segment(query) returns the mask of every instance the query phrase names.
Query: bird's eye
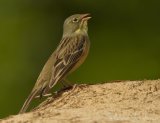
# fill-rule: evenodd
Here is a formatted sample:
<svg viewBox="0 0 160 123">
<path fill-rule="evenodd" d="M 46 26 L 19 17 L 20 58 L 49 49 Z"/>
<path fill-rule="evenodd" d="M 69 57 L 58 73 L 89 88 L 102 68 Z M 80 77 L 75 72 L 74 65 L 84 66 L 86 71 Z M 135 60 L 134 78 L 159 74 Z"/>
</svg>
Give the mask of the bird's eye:
<svg viewBox="0 0 160 123">
<path fill-rule="evenodd" d="M 79 21 L 78 18 L 75 18 L 71 21 L 74 22 L 78 22 Z"/>
</svg>

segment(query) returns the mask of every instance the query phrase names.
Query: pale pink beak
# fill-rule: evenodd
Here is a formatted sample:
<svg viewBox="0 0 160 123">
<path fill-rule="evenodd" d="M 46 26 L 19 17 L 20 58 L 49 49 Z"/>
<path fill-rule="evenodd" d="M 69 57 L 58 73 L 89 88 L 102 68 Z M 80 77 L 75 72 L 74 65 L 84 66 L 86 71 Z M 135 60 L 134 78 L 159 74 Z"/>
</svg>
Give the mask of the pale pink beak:
<svg viewBox="0 0 160 123">
<path fill-rule="evenodd" d="M 81 21 L 86 21 L 90 19 L 91 19 L 90 14 L 88 13 L 86 14 L 82 14 L 80 18 L 81 19 L 83 20 Z"/>
</svg>

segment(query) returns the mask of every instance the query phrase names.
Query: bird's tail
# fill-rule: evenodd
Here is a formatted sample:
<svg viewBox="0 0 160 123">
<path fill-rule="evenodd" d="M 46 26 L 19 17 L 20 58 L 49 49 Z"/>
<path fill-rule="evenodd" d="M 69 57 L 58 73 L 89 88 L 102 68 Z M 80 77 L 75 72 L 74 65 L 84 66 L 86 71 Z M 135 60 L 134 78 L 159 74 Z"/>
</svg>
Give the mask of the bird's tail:
<svg viewBox="0 0 160 123">
<path fill-rule="evenodd" d="M 28 108 L 30 103 L 34 97 L 35 97 L 38 92 L 38 90 L 35 90 L 31 92 L 31 93 L 26 100 L 21 109 L 19 112 L 19 114 L 26 112 L 27 108 Z"/>
</svg>

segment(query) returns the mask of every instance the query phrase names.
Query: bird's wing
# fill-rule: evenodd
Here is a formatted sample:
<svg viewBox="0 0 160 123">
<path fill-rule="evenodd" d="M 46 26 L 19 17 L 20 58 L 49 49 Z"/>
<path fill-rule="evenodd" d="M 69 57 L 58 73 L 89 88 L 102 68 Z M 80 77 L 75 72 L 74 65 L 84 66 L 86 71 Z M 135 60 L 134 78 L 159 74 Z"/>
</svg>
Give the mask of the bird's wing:
<svg viewBox="0 0 160 123">
<path fill-rule="evenodd" d="M 79 36 L 79 37 L 62 39 L 62 41 L 60 43 L 59 47 L 57 48 L 56 61 L 53 67 L 52 75 L 51 79 L 49 83 L 49 88 L 51 88 L 59 81 L 70 71 L 72 70 L 72 69 L 79 60 L 81 57 L 83 53 L 85 45 L 86 37 L 84 36 Z"/>
</svg>

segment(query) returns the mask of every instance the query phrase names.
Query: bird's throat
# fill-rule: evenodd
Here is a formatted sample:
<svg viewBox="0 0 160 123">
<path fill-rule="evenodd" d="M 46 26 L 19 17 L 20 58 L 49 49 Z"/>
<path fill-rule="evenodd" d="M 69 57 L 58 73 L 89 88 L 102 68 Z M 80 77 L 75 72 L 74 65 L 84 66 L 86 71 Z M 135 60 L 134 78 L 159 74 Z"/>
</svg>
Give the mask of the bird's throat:
<svg viewBox="0 0 160 123">
<path fill-rule="evenodd" d="M 82 33 L 82 30 L 81 29 L 78 29 L 74 32 L 78 34 Z"/>
</svg>

